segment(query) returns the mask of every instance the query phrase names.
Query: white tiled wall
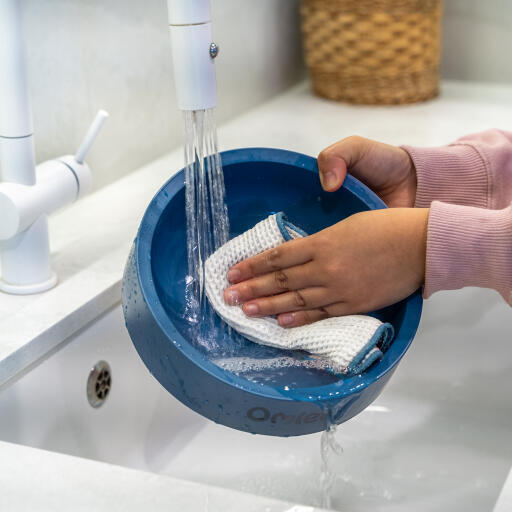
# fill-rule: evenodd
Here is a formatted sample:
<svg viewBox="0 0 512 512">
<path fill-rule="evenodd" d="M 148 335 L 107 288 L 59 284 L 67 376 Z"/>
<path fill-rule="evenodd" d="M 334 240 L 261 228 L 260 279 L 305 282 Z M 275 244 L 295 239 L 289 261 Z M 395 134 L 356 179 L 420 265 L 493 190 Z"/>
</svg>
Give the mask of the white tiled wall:
<svg viewBox="0 0 512 512">
<path fill-rule="evenodd" d="M 33 102 L 37 161 L 74 151 L 98 108 L 106 108 L 112 114 L 88 161 L 94 170 L 96 188 L 109 183 L 140 166 L 178 146 L 181 142 L 181 114 L 176 110 L 165 0 L 21 0 L 28 48 L 28 66 Z M 303 75 L 297 0 L 212 0 L 214 36 L 221 49 L 217 64 L 219 91 L 218 119 L 222 121 L 261 102 L 298 81 Z"/>
<path fill-rule="evenodd" d="M 512 84 L 512 0 L 445 0 L 445 6 L 443 36 L 443 49 L 442 72 L 444 77 L 448 78 L 479 81 L 488 81 Z"/>
</svg>

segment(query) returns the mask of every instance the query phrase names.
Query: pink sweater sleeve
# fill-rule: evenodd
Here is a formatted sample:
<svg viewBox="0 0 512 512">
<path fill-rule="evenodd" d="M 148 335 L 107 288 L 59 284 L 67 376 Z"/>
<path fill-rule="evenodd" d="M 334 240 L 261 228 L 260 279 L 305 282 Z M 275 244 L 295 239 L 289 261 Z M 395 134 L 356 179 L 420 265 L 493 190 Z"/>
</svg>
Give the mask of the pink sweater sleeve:
<svg viewBox="0 0 512 512">
<path fill-rule="evenodd" d="M 512 303 L 512 134 L 494 129 L 478 134 L 467 136 L 448 146 L 436 148 L 416 148 L 404 146 L 416 166 L 418 185 L 415 207 L 430 207 L 427 240 L 426 274 L 424 292 L 426 298 L 440 290 L 458 289 L 467 286 L 486 287 L 496 289 L 511 306 Z"/>
</svg>

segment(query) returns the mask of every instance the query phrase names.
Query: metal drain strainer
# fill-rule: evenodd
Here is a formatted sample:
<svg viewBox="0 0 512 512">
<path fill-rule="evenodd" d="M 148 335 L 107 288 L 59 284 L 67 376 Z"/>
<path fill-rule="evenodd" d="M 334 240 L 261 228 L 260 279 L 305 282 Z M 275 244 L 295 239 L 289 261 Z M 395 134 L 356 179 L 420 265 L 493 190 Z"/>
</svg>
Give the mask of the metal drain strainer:
<svg viewBox="0 0 512 512">
<path fill-rule="evenodd" d="M 103 404 L 108 396 L 111 388 L 112 383 L 111 370 L 109 364 L 105 361 L 99 361 L 91 370 L 87 382 L 87 397 L 89 402 L 92 407 L 97 408 Z"/>
</svg>

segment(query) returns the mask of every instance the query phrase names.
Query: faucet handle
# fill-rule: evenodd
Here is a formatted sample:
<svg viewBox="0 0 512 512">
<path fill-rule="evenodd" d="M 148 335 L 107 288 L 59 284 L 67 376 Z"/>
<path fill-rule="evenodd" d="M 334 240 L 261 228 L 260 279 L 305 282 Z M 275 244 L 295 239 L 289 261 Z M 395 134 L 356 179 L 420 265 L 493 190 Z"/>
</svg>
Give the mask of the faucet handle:
<svg viewBox="0 0 512 512">
<path fill-rule="evenodd" d="M 80 146 L 75 155 L 75 159 L 79 164 L 83 164 L 86 156 L 104 123 L 109 116 L 108 112 L 104 110 L 99 110 L 94 120 L 90 126 Z"/>
</svg>

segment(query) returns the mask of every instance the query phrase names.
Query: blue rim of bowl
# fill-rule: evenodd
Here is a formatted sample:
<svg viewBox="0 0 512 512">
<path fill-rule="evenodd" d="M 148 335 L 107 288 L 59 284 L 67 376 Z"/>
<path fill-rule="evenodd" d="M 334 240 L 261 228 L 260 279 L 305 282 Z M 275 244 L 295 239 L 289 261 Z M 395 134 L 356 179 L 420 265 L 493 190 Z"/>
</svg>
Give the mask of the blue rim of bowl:
<svg viewBox="0 0 512 512">
<path fill-rule="evenodd" d="M 145 303 L 156 322 L 171 344 L 175 342 L 185 357 L 216 379 L 261 397 L 305 402 L 339 400 L 361 391 L 394 369 L 408 349 L 414 337 L 418 327 L 422 309 L 422 298 L 419 290 L 407 298 L 404 315 L 410 319 L 402 329 L 401 335 L 409 340 L 398 349 L 393 342 L 383 358 L 362 374 L 339 380 L 330 384 L 307 388 L 292 388 L 286 390 L 263 384 L 253 382 L 221 368 L 213 363 L 202 353 L 191 345 L 180 333 L 168 316 L 160 301 L 154 284 L 151 261 L 146 255 L 150 253 L 153 236 L 161 214 L 171 200 L 184 186 L 184 173 L 178 172 L 159 189 L 149 205 L 142 219 L 135 242 L 135 249 L 138 280 Z M 300 167 L 308 171 L 318 174 L 317 160 L 310 156 L 286 150 L 270 148 L 242 148 L 221 153 L 223 166 L 227 166 L 252 162 L 265 163 L 275 163 Z M 343 187 L 358 197 L 371 209 L 379 209 L 386 208 L 386 204 L 367 187 L 350 175 L 346 176 Z M 174 338 L 169 336 L 169 332 L 175 332 Z M 388 362 L 392 352 L 395 357 Z M 150 219 L 157 219 L 152 225 Z"/>
</svg>

